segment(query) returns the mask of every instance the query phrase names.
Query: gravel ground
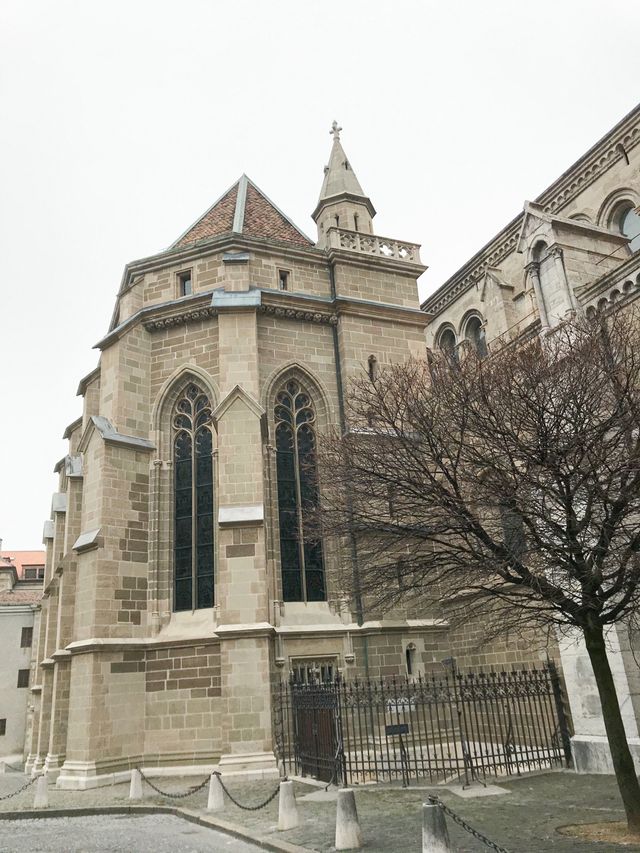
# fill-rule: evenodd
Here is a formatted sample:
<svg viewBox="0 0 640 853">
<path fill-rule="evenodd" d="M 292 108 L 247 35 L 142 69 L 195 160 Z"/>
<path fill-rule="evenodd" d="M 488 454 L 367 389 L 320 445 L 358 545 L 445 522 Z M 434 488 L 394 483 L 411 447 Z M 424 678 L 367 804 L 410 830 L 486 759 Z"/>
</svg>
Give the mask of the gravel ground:
<svg viewBox="0 0 640 853">
<path fill-rule="evenodd" d="M 432 791 L 465 820 L 511 853 L 618 853 L 640 851 L 640 846 L 622 846 L 610 843 L 590 843 L 560 835 L 556 828 L 568 824 L 620 820 L 624 817 L 614 780 L 604 776 L 583 776 L 564 771 L 533 775 L 499 783 L 507 794 L 464 799 L 448 789 L 419 790 L 412 788 L 365 786 L 356 789 L 356 801 L 368 853 L 421 853 L 421 805 Z M 277 833 L 277 799 L 260 811 L 242 811 L 230 803 L 219 816 L 226 821 L 260 835 L 282 839 L 320 853 L 329 853 L 333 848 L 336 800 L 322 795 L 322 789 L 296 783 L 295 788 L 301 819 L 299 828 Z M 129 806 L 128 785 L 122 784 L 84 792 L 61 791 L 50 787 L 49 802 L 51 808 L 93 808 L 101 806 Z M 227 781 L 228 788 L 244 804 L 256 804 L 274 790 L 275 781 L 243 782 L 232 778 Z M 144 783 L 144 804 L 177 805 L 205 813 L 207 789 L 183 800 L 172 800 L 158 796 Z M 486 853 L 487 847 L 446 819 L 456 853 Z M 0 811 L 32 808 L 33 787 L 14 798 L 0 802 Z M 200 778 L 154 778 L 156 784 L 168 791 L 185 791 Z M 15 774 L 0 775 L 0 795 L 17 789 L 25 778 Z M 172 845 L 171 851 L 198 849 Z M 131 851 L 148 849 L 129 846 Z M 299 799 L 313 793 L 312 799 Z"/>
</svg>

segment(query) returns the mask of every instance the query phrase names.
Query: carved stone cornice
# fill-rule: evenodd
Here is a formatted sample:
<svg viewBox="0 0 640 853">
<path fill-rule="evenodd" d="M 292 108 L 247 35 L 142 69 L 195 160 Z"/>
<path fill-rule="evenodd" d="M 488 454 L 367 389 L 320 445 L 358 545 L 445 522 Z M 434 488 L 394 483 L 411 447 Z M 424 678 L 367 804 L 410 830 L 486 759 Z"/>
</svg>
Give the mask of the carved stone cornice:
<svg viewBox="0 0 640 853">
<path fill-rule="evenodd" d="M 338 323 L 338 316 L 334 313 L 327 313 L 291 307 L 285 307 L 281 305 L 267 304 L 261 304 L 258 309 L 260 313 L 286 319 L 292 319 L 300 321 L 334 325 Z"/>
<path fill-rule="evenodd" d="M 598 299 L 611 291 L 618 289 L 625 300 L 631 301 L 637 298 L 640 291 L 640 257 L 637 252 L 617 268 L 605 274 L 601 277 L 577 289 L 577 296 L 580 302 L 585 308 L 591 303 L 595 304 Z"/>
<path fill-rule="evenodd" d="M 628 152 L 640 143 L 640 107 L 636 107 L 590 149 L 557 180 L 534 200 L 548 213 L 557 213 L 620 160 L 624 158 L 620 145 Z M 423 309 L 436 316 L 480 280 L 488 266 L 494 266 L 515 250 L 524 214 L 520 214 L 467 262 L 461 269 L 445 282 L 429 297 L 422 304 Z"/>
<path fill-rule="evenodd" d="M 148 320 L 143 323 L 145 330 L 151 332 L 186 324 L 207 318 L 212 316 L 216 316 L 218 312 L 217 308 L 206 306 Z"/>
</svg>

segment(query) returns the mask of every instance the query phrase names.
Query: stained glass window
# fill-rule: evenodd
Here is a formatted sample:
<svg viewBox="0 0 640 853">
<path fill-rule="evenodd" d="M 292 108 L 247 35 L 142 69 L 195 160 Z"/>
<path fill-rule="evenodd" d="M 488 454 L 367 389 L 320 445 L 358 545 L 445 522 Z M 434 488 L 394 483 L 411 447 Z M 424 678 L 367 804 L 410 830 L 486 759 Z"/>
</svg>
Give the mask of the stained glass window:
<svg viewBox="0 0 640 853">
<path fill-rule="evenodd" d="M 191 382 L 177 401 L 173 420 L 174 434 L 174 609 L 178 611 L 212 607 L 214 603 L 214 551 L 212 438 L 210 401 L 204 392 Z"/>
<path fill-rule="evenodd" d="M 318 502 L 315 428 L 315 411 L 310 397 L 297 381 L 291 378 L 277 395 L 275 409 L 278 494 L 281 564 L 284 601 L 322 601 L 326 599 L 323 555 L 321 541 L 305 536 L 303 521 L 305 513 L 315 508 Z"/>
</svg>

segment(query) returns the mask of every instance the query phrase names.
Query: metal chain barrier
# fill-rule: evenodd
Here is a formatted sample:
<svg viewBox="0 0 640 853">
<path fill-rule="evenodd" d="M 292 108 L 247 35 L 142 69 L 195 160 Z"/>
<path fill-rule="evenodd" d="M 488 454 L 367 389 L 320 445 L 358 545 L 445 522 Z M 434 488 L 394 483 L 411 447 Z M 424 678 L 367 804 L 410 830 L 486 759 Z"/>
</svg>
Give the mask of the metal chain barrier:
<svg viewBox="0 0 640 853">
<path fill-rule="evenodd" d="M 138 768 L 142 779 L 145 782 L 155 791 L 162 796 L 174 799 L 182 799 L 191 796 L 204 788 L 209 782 L 209 776 L 206 777 L 204 781 L 190 788 L 187 792 L 181 793 L 173 793 L 164 791 L 157 786 Z"/>
<path fill-rule="evenodd" d="M 214 771 L 213 775 L 215 775 L 219 778 L 220 784 L 223 790 L 232 802 L 239 808 L 246 811 L 257 811 L 265 807 L 275 799 L 279 792 L 280 782 L 272 794 L 265 800 L 257 805 L 247 806 L 240 803 L 229 791 L 222 780 L 220 772 Z"/>
<path fill-rule="evenodd" d="M 0 796 L 0 801 L 6 800 L 16 796 L 28 788 L 38 780 L 39 776 L 35 776 L 30 779 L 21 787 L 17 790 L 12 793 L 2 796 Z"/>
<path fill-rule="evenodd" d="M 5 768 L 8 768 L 10 771 L 20 773 L 24 773 L 24 769 L 23 767 L 15 766 L 7 762 L 4 762 Z"/>
<path fill-rule="evenodd" d="M 470 834 L 491 849 L 497 853 L 509 853 L 509 851 L 489 839 L 471 826 L 443 803 L 437 796 L 429 795 L 429 802 L 434 805 L 438 805 L 453 821 Z"/>
</svg>

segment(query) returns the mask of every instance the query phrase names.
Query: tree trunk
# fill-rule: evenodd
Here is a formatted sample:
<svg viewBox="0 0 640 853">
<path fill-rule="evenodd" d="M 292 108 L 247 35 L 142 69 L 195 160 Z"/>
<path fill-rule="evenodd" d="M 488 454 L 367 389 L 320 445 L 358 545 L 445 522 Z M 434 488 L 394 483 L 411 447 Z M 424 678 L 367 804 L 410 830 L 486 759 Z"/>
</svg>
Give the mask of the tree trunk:
<svg viewBox="0 0 640 853">
<path fill-rule="evenodd" d="M 585 642 L 592 666 L 599 694 L 607 737 L 611 753 L 614 771 L 626 814 L 629 831 L 640 835 L 640 787 L 629 747 L 613 678 L 607 655 L 602 626 L 595 626 L 584 629 Z"/>
</svg>

